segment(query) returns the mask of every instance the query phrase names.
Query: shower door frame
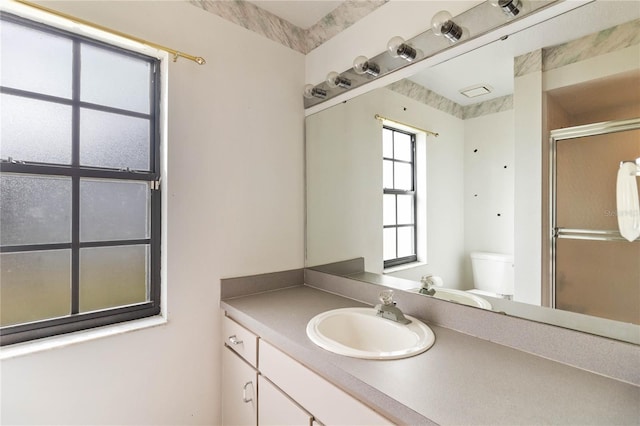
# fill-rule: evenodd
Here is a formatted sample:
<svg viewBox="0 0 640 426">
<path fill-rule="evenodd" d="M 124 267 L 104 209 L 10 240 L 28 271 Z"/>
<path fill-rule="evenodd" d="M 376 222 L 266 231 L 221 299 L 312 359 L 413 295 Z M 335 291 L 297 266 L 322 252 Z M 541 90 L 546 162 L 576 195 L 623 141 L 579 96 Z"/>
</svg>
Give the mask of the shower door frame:
<svg viewBox="0 0 640 426">
<path fill-rule="evenodd" d="M 556 189 L 557 169 L 556 158 L 557 142 L 577 138 L 607 134 L 640 129 L 640 118 L 633 119 L 610 121 L 564 128 L 550 131 L 549 148 L 549 171 L 550 175 L 548 192 L 549 196 L 549 221 L 550 227 L 548 260 L 549 264 L 549 276 L 551 307 L 556 308 L 556 245 L 559 238 L 579 239 L 597 241 L 627 241 L 618 231 L 557 228 L 557 208 Z M 630 160 L 622 157 L 620 161 Z"/>
</svg>

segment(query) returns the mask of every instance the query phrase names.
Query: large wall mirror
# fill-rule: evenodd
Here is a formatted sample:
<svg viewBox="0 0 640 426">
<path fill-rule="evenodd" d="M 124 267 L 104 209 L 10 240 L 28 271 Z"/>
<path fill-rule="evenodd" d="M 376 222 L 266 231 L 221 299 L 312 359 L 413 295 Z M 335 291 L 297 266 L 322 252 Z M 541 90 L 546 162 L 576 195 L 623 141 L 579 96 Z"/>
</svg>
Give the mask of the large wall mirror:
<svg viewBox="0 0 640 426">
<path fill-rule="evenodd" d="M 620 163 L 640 161 L 640 3 L 633 1 L 595 1 L 412 75 L 306 117 L 307 227 L 307 267 L 363 258 L 365 272 L 355 271 L 352 277 L 392 284 L 407 291 L 418 291 L 424 276 L 440 298 L 466 303 L 479 296 L 492 310 L 640 344 L 640 239 L 631 242 L 621 236 L 617 226 L 616 181 Z M 502 280 L 507 284 L 494 292 L 483 289 L 479 275 L 488 276 L 489 286 Z"/>
</svg>

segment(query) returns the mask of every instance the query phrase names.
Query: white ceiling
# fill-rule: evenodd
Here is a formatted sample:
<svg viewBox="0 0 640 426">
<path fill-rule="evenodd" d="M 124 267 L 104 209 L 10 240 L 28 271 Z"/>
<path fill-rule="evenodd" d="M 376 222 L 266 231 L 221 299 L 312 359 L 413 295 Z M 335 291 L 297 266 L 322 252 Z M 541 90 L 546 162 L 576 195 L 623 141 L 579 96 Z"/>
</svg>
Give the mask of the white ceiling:
<svg viewBox="0 0 640 426">
<path fill-rule="evenodd" d="M 409 79 L 461 105 L 468 105 L 511 94 L 513 93 L 513 58 L 540 48 L 560 44 L 631 20 L 640 18 L 640 1 L 608 1 L 604 0 L 588 4 L 575 10 L 512 35 L 506 41 L 497 41 L 478 49 L 423 71 Z M 490 94 L 472 98 L 468 98 L 460 94 L 459 90 L 480 84 L 492 86 L 494 91 Z"/>
<path fill-rule="evenodd" d="M 344 2 L 341 0 L 247 0 L 257 6 L 272 13 L 277 16 L 303 29 L 307 29 L 315 24 Z"/>
</svg>

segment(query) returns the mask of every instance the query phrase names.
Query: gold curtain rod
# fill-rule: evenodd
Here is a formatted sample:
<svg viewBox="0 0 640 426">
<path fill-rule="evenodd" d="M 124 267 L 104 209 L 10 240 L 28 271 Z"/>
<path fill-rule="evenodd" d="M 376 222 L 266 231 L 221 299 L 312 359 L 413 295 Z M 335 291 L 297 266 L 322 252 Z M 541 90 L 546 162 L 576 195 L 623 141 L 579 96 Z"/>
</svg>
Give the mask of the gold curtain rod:
<svg viewBox="0 0 640 426">
<path fill-rule="evenodd" d="M 382 121 L 386 121 L 397 124 L 403 126 L 409 127 L 423 132 L 427 134 L 436 137 L 440 136 L 439 135 L 439 133 L 424 129 L 408 124 L 395 120 L 390 119 L 386 117 L 382 116 L 378 114 L 375 114 L 375 119 Z"/>
<path fill-rule="evenodd" d="M 177 62 L 178 56 L 195 62 L 200 65 L 204 65 L 206 62 L 204 58 L 184 53 L 171 48 L 148 41 L 110 28 L 70 15 L 31 2 L 26 0 L 12 0 L 18 3 L 69 20 L 75 23 L 80 24 L 131 40 L 144 44 L 159 50 L 165 51 L 173 55 L 173 61 Z"/>
</svg>

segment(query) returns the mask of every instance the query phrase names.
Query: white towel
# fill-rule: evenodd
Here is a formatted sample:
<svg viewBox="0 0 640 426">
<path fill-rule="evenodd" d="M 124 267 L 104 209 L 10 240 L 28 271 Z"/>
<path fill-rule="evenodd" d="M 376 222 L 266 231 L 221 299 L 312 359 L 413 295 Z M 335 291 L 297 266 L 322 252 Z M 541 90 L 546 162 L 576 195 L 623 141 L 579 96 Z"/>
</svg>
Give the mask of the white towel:
<svg viewBox="0 0 640 426">
<path fill-rule="evenodd" d="M 632 162 L 623 162 L 619 168 L 617 178 L 617 217 L 620 234 L 629 241 L 633 241 L 640 236 L 640 204 L 638 192 L 638 187 L 636 183 L 636 177 L 639 166 Z"/>
</svg>

